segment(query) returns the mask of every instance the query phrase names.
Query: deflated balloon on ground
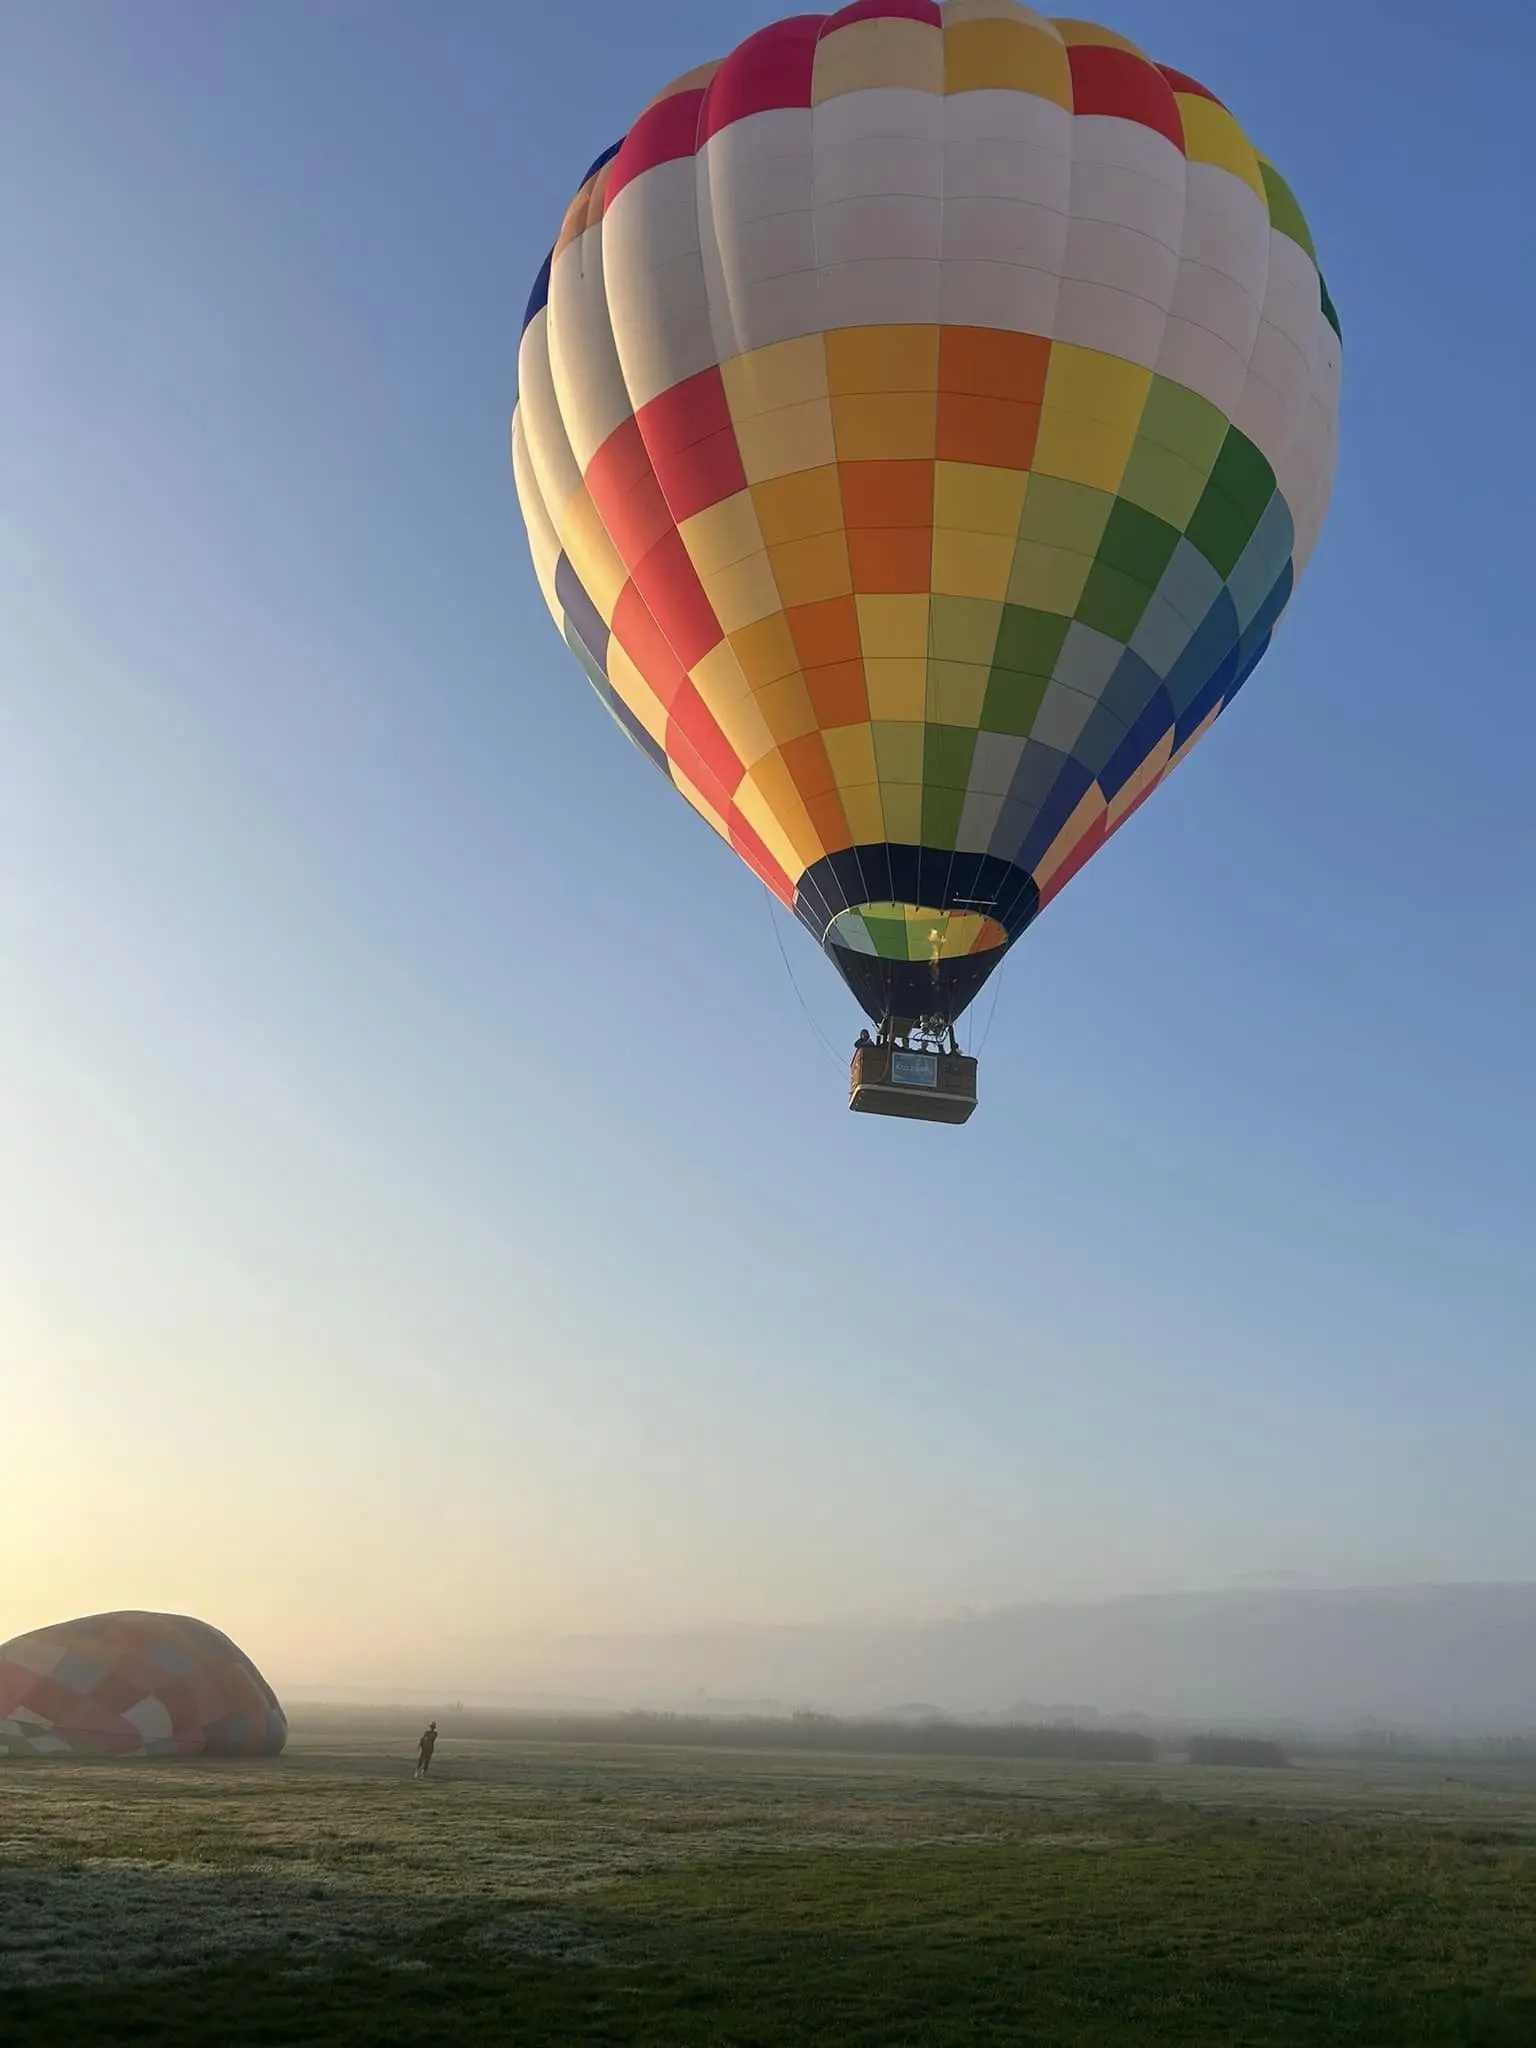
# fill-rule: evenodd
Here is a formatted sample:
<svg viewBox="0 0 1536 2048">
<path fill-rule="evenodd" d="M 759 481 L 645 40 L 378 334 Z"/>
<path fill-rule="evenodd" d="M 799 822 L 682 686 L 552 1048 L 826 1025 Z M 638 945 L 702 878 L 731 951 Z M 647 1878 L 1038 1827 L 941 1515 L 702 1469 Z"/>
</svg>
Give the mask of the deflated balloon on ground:
<svg viewBox="0 0 1536 2048">
<path fill-rule="evenodd" d="M 253 1662 L 226 1635 L 202 1621 L 179 1615 L 132 1611 L 101 1614 L 48 1626 L 0 1644 L 0 1757 L 64 1755 L 269 1757 L 281 1753 L 287 1738 L 287 1720 L 275 1694 Z"/>
</svg>

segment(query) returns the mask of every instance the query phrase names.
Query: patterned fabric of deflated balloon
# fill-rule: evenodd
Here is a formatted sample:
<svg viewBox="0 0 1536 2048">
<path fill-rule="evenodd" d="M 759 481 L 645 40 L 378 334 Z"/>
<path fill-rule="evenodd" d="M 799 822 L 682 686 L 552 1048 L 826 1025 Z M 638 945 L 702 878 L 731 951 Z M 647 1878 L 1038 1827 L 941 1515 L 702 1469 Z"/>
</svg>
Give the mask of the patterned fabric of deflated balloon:
<svg viewBox="0 0 1536 2048">
<path fill-rule="evenodd" d="M 261 1756 L 278 1754 L 286 1742 L 287 1722 L 275 1694 L 252 1662 L 221 1632 L 188 1616 L 123 1612 L 93 1616 L 40 1629 L 0 1645 L 0 1755 L 100 1754 L 122 1756 L 206 1755 Z"/>
</svg>

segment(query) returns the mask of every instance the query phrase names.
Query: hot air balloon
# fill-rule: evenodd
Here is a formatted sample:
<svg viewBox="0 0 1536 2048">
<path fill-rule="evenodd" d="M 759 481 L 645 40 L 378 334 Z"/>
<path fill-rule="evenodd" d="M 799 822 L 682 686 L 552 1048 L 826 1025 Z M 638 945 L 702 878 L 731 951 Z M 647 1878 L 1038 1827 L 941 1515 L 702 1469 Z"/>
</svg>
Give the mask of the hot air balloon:
<svg viewBox="0 0 1536 2048">
<path fill-rule="evenodd" d="M 250 1659 L 225 1634 L 197 1619 L 173 1614 L 130 1611 L 94 1615 L 48 1626 L 0 1644 L 0 1757 L 61 1755 L 262 1757 L 278 1755 L 287 1740 L 287 1721 L 277 1697 Z"/>
<path fill-rule="evenodd" d="M 957 1123 L 975 1107 L 975 1063 L 960 1057 L 953 1026 L 1022 933 L 1211 728 L 1262 659 L 1319 534 L 1336 468 L 1340 325 L 1298 200 L 1214 93 L 1111 31 L 1002 0 L 859 0 L 837 12 L 787 18 L 668 86 L 584 177 L 532 293 L 521 340 L 511 442 L 516 483 L 542 593 L 566 641 L 617 724 L 815 937 L 879 1032 L 854 1055 L 852 1106 Z"/>
</svg>

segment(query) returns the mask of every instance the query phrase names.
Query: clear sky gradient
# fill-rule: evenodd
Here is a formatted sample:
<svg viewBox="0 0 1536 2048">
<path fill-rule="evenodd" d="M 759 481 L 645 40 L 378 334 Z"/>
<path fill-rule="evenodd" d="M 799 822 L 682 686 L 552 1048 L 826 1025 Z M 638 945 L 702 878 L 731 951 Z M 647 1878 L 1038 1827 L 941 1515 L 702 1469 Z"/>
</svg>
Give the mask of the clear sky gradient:
<svg viewBox="0 0 1536 2048">
<path fill-rule="evenodd" d="M 773 17 L 759 0 L 416 5 L 414 0 L 10 0 L 0 98 L 0 1633 L 119 1603 L 199 1611 L 292 1681 L 453 1675 L 456 1641 L 557 1631 L 885 1614 L 1291 1574 L 1320 1582 L 1536 1577 L 1536 1110 L 1533 576 L 1531 16 L 1523 7 L 1116 0 L 1104 18 L 1224 95 L 1307 207 L 1345 330 L 1344 455 L 1331 524 L 1285 630 L 1232 716 L 1023 941 L 978 1008 L 984 1106 L 964 1132 L 859 1120 L 785 970 L 762 889 L 614 731 L 544 614 L 523 544 L 506 445 L 522 305 L 577 177 L 659 85 Z M 860 1018 L 803 931 L 778 918 L 799 990 L 841 1061 Z"/>
</svg>

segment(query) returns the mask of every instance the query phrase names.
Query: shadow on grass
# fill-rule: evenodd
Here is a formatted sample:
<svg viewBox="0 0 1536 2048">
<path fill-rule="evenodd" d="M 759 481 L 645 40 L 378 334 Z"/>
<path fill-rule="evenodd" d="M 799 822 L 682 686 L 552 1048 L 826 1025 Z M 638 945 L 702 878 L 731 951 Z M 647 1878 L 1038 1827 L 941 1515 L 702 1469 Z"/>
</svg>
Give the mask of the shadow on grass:
<svg viewBox="0 0 1536 2048">
<path fill-rule="evenodd" d="M 81 2043 L 250 2048 L 324 2042 L 367 2048 L 493 2048 L 536 2043 L 669 2044 L 669 2048 L 969 2048 L 969 2044 L 1244 2044 L 1244 2048 L 1341 2043 L 1386 2048 L 1528 2048 L 1536 2038 L 1536 1994 L 1509 1977 L 1501 1990 L 1475 1943 L 1459 1967 L 1397 1969 L 1387 1953 L 1365 1968 L 1360 1950 L 1333 1949 L 1304 1928 L 1287 1942 L 1260 1926 L 1246 1954 L 1242 1929 L 1158 1918 L 1145 1881 L 1126 1889 L 1063 1871 L 1064 1892 L 1041 1899 L 1036 1885 L 1010 1911 L 998 1908 L 996 1887 L 1017 1871 L 1017 1859 L 915 1856 L 761 1863 L 635 1886 L 595 1911 L 428 1899 L 401 1918 L 402 1900 L 351 1893 L 331 1942 L 289 1939 L 158 1975 L 140 1967 L 111 1981 L 12 1987 L 0 2008 L 7 2048 L 78 2048 Z M 185 1894 L 163 1871 L 87 1872 L 121 1894 L 117 1915 L 172 1912 Z"/>
</svg>

